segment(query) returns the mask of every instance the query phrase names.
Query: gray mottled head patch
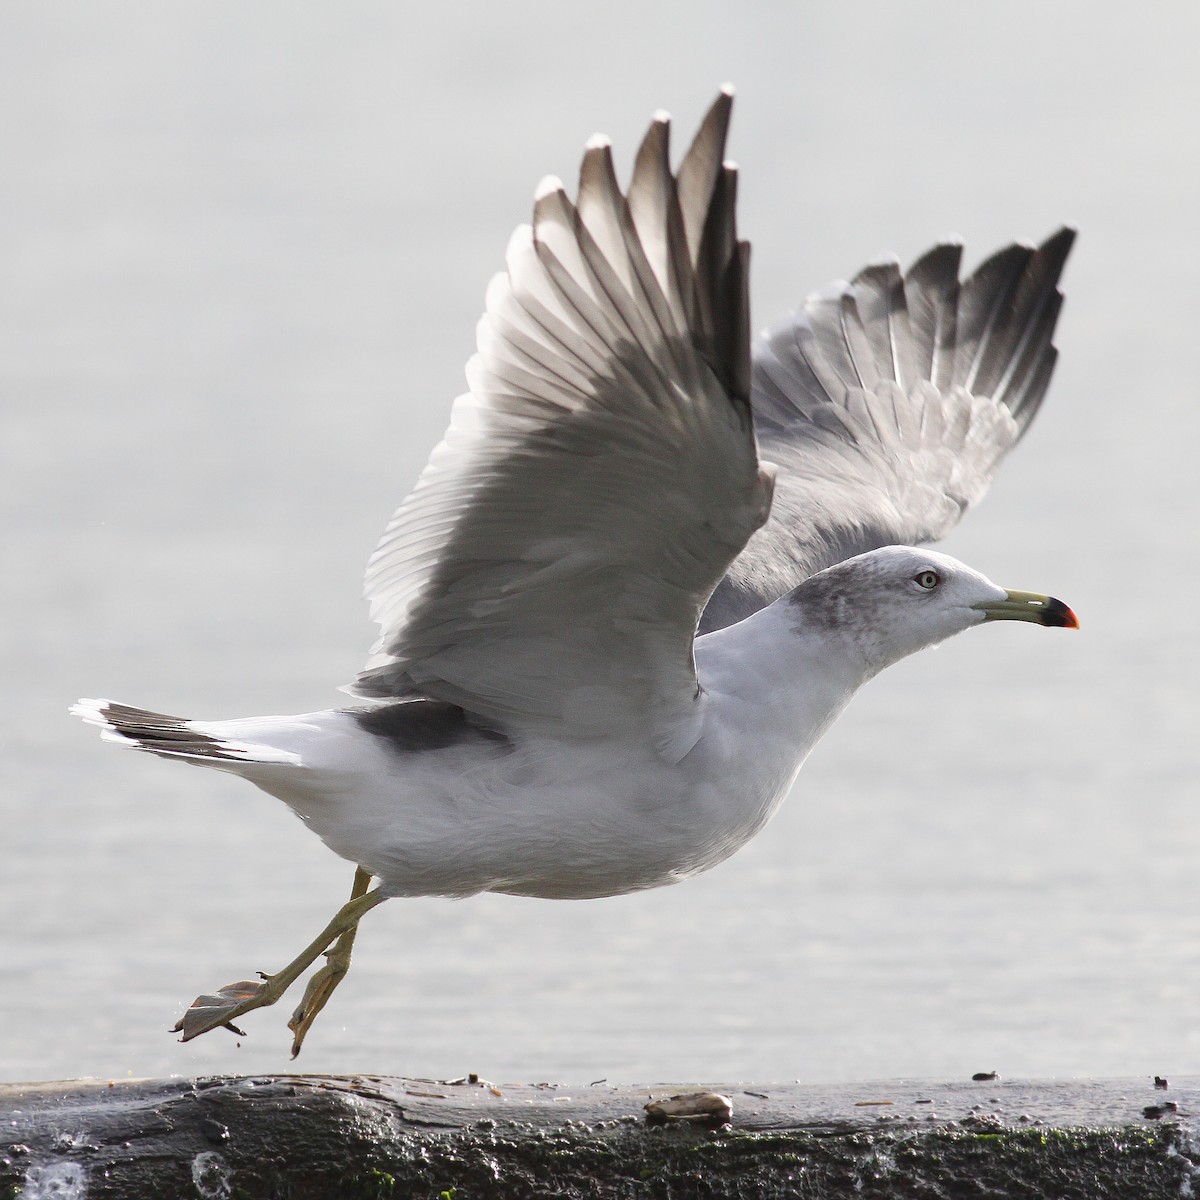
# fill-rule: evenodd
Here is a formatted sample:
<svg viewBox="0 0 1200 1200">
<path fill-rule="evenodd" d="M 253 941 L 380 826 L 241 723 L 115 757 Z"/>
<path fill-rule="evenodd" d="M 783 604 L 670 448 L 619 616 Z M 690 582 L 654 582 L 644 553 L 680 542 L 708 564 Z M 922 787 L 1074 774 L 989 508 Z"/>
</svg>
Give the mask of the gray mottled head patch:
<svg viewBox="0 0 1200 1200">
<path fill-rule="evenodd" d="M 812 576 L 788 594 L 788 611 L 795 614 L 795 632 L 832 636 L 844 643 L 853 643 L 873 670 L 878 670 L 924 648 L 933 646 L 984 621 L 979 603 L 1003 598 L 1007 593 L 977 571 L 948 556 L 922 548 L 888 546 L 856 556 Z M 922 582 L 927 573 L 933 581 Z"/>
<path fill-rule="evenodd" d="M 793 590 L 789 597 L 789 604 L 797 609 L 806 625 L 850 633 L 864 632 L 873 627 L 878 617 L 876 598 L 881 602 L 895 571 L 886 563 L 863 555 L 826 569 L 811 577 Z"/>
</svg>

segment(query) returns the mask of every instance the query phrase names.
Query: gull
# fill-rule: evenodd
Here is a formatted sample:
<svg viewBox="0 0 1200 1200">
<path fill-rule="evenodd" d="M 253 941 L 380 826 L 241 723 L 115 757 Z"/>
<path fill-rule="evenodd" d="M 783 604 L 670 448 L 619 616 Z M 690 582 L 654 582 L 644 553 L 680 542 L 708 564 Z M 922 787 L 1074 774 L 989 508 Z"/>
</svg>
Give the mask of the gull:
<svg viewBox="0 0 1200 1200">
<path fill-rule="evenodd" d="M 554 177 L 537 187 L 531 225 L 518 227 L 489 289 L 464 393 L 453 406 L 448 430 L 367 563 L 365 591 L 380 637 L 349 691 L 362 703 L 301 715 L 198 722 L 105 700 L 82 700 L 71 710 L 126 747 L 238 775 L 286 803 L 334 852 L 357 866 L 351 897 L 314 941 L 283 970 L 202 994 L 174 1027 L 185 1041 L 274 1002 L 324 955 L 290 1021 L 293 1055 L 347 970 L 360 918 L 386 898 L 500 893 L 562 899 L 610 896 L 675 883 L 715 866 L 751 839 L 777 811 L 810 751 L 860 687 L 888 665 L 972 627 L 1003 620 L 1077 629 L 1074 612 L 1052 596 L 1006 589 L 925 544 L 943 537 L 980 496 L 1041 405 L 1057 355 L 1051 340 L 1062 300 L 1057 283 L 1074 235 L 1063 228 L 1036 248 L 1010 244 L 960 281 L 960 246 L 941 242 L 908 268 L 884 260 L 815 296 L 758 338 L 749 337 L 749 247 L 735 227 L 737 168 L 724 158 L 733 89 L 723 88 L 673 173 L 667 114 L 655 114 L 622 193 L 606 137 L 587 142 L 574 202 Z"/>
</svg>

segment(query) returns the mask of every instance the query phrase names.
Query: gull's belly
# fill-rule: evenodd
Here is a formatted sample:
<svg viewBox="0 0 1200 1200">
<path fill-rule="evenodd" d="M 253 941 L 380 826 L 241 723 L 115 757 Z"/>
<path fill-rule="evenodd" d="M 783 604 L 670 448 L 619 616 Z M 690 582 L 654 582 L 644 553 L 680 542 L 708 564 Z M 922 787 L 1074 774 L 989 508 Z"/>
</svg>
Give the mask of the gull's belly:
<svg viewBox="0 0 1200 1200">
<path fill-rule="evenodd" d="M 524 746 L 509 755 L 473 748 L 371 761 L 352 772 L 339 772 L 336 789 L 328 771 L 319 771 L 307 796 L 267 787 L 288 803 L 335 852 L 375 873 L 389 894 L 462 896 L 488 891 L 552 898 L 592 898 L 665 885 L 702 871 L 733 853 L 760 827 L 778 800 L 770 771 L 760 776 L 689 763 L 667 764 L 646 747 L 549 743 Z"/>
</svg>

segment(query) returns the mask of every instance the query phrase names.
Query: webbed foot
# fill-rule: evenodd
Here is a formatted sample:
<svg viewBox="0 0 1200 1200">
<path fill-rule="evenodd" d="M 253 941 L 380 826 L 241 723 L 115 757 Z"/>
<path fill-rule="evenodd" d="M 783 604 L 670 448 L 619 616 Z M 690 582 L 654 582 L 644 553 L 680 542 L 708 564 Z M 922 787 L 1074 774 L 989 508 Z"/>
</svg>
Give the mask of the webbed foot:
<svg viewBox="0 0 1200 1200">
<path fill-rule="evenodd" d="M 274 1004 L 321 955 L 325 954 L 328 961 L 310 980 L 302 1000 L 289 1022 L 293 1035 L 292 1058 L 298 1054 L 309 1028 L 349 969 L 351 952 L 359 921 L 363 915 L 385 899 L 379 888 L 367 892 L 372 875 L 360 866 L 356 871 L 351 897 L 317 938 L 298 956 L 279 972 L 270 975 L 260 972 L 260 981 L 243 980 L 224 986 L 214 993 L 199 996 L 173 1028 L 184 1042 L 217 1028 L 227 1028 L 240 1036 L 245 1035 L 232 1021 L 255 1009 Z"/>
</svg>

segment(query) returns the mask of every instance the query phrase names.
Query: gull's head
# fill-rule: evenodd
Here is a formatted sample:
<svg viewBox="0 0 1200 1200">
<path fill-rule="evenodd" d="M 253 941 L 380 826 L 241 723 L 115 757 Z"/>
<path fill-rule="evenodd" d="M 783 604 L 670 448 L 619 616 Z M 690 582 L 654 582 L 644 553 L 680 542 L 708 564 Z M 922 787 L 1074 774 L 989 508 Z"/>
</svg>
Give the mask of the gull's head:
<svg viewBox="0 0 1200 1200">
<path fill-rule="evenodd" d="M 877 670 L 974 626 L 997 620 L 1026 621 L 1049 627 L 1078 628 L 1078 621 L 1071 609 L 1057 599 L 1037 593 L 1006 590 L 954 558 L 918 548 L 895 545 L 856 556 L 816 574 L 795 589 L 789 597 L 803 628 L 841 635 L 861 651 L 870 669 Z"/>
</svg>

